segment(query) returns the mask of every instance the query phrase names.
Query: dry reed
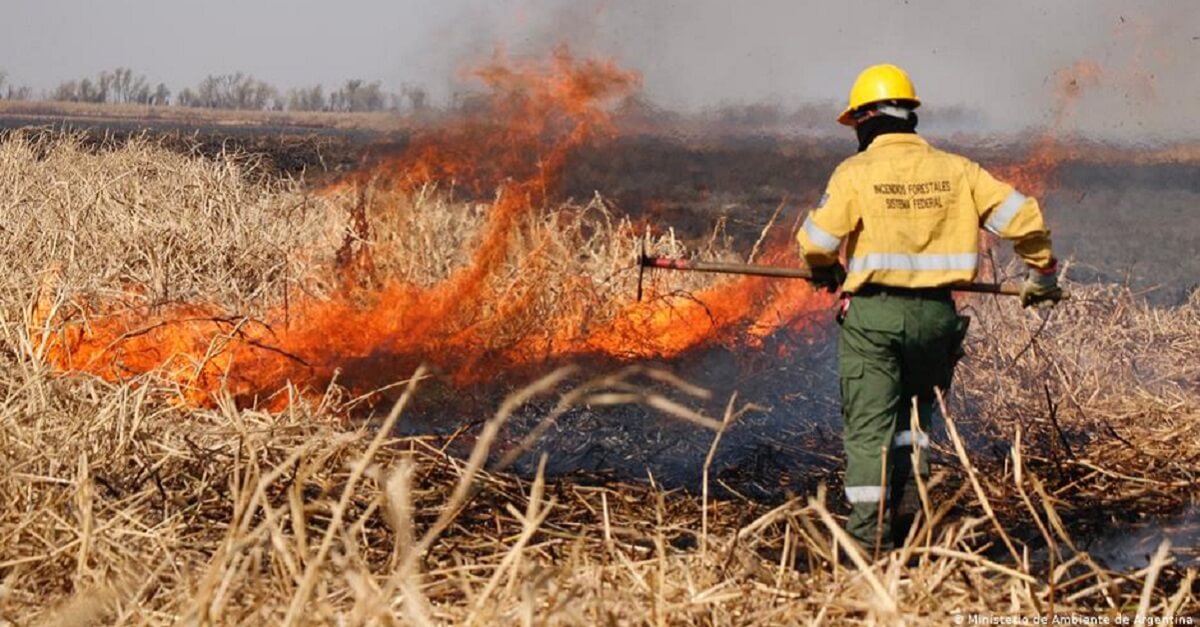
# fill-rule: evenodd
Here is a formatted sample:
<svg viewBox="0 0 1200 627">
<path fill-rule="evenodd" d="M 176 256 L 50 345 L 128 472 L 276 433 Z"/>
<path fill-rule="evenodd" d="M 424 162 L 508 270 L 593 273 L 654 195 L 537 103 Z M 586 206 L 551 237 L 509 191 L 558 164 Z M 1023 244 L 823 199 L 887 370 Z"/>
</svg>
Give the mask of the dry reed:
<svg viewBox="0 0 1200 627">
<path fill-rule="evenodd" d="M 571 384 L 558 372 L 509 398 L 487 422 L 469 459 L 451 458 L 439 437 L 392 437 L 392 424 L 405 421 L 405 400 L 422 394 L 422 372 L 400 374 L 405 394 L 381 425 L 347 423 L 339 395 L 300 397 L 278 414 L 239 408 L 230 399 L 204 410 L 168 402 L 170 385 L 149 374 L 121 384 L 51 371 L 40 357 L 45 329 L 30 329 L 30 314 L 51 272 L 58 303 L 117 292 L 150 303 L 199 298 L 248 314 L 278 302 L 291 283 L 318 294 L 327 286 L 317 269 L 330 264 L 346 230 L 340 199 L 312 196 L 295 184 L 248 185 L 241 156 L 214 161 L 177 156 L 140 141 L 94 155 L 68 138 L 16 137 L 0 143 L 1 246 L 9 277 L 1 304 L 0 496 L 0 621 L 15 624 L 496 624 L 944 624 L 964 614 L 1190 617 L 1198 613 L 1194 568 L 1181 569 L 1164 546 L 1143 569 L 1110 572 L 1088 554 L 1085 535 L 1113 517 L 1179 513 L 1194 498 L 1200 441 L 1200 296 L 1170 310 L 1149 308 L 1118 287 L 1074 287 L 1079 297 L 1042 319 L 998 298 L 969 301 L 978 322 L 946 407 L 949 447 L 937 436 L 937 469 L 910 547 L 872 561 L 851 549 L 849 567 L 837 563 L 848 542 L 836 519 L 844 505 L 821 491 L 777 505 L 662 491 L 651 483 L 586 485 L 543 475 L 525 480 L 488 466 L 492 445 L 510 415 L 535 397 L 557 399 L 557 409 L 659 398 L 646 381 L 690 395 L 702 393 L 664 374 L 633 368 Z M 375 233 L 377 269 L 421 284 L 445 276 L 455 262 L 422 237 L 469 237 L 482 210 L 429 189 Z M 628 295 L 633 233 L 588 227 L 571 230 L 555 245 L 579 245 L 571 271 L 593 273 Z M 526 234 L 574 220 L 610 220 L 599 197 L 584 206 L 546 209 Z M 713 449 L 740 409 L 731 398 L 723 422 L 661 399 L 656 408 L 714 431 Z M 401 251 L 422 251 L 420 263 L 400 263 Z M 680 279 L 679 290 L 703 286 L 702 279 Z"/>
</svg>

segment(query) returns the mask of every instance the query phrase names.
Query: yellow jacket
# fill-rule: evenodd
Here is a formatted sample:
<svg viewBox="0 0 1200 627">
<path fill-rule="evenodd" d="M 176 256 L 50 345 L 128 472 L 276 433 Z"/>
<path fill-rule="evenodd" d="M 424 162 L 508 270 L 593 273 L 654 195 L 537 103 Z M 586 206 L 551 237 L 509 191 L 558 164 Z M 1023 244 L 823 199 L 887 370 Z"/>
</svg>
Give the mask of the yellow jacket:
<svg viewBox="0 0 1200 627">
<path fill-rule="evenodd" d="M 843 289 L 852 293 L 866 283 L 907 288 L 941 287 L 974 280 L 978 263 L 980 227 L 1015 242 L 1015 251 L 1029 265 L 1043 270 L 1052 264 L 1051 242 L 1037 201 L 996 180 L 977 164 L 961 156 L 937 150 L 915 134 L 888 134 L 877 137 L 865 151 L 843 161 L 835 170 L 817 208 L 810 213 L 797 235 L 806 262 L 813 268 L 835 264 L 841 245 L 846 242 L 847 276 Z"/>
</svg>

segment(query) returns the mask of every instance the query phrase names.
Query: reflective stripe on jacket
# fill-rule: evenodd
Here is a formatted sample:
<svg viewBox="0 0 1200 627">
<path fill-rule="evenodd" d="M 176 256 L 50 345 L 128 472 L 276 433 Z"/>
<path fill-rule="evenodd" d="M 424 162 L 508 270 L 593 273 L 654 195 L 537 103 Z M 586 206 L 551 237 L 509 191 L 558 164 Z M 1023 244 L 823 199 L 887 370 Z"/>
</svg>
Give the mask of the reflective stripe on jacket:
<svg viewBox="0 0 1200 627">
<path fill-rule="evenodd" d="M 938 287 L 973 281 L 977 270 L 980 227 L 1015 242 L 1015 252 L 1034 268 L 1048 268 L 1052 259 L 1050 239 L 1037 200 L 1024 196 L 965 157 L 935 149 L 915 134 L 888 134 L 877 137 L 865 151 L 843 161 L 834 172 L 818 207 L 810 213 L 796 236 L 810 267 L 827 266 L 837 261 L 840 247 L 846 245 L 847 279 L 842 289 L 852 293 L 866 283 L 909 288 Z"/>
</svg>

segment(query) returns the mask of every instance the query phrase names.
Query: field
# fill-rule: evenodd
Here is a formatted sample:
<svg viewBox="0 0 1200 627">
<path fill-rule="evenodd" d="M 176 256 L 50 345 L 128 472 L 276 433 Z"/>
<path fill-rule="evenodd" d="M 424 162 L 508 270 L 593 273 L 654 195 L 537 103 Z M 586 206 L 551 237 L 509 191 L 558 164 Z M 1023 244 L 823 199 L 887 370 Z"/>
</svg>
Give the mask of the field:
<svg viewBox="0 0 1200 627">
<path fill-rule="evenodd" d="M 21 125 L 36 125 L 55 120 L 66 120 L 77 126 L 88 126 L 102 128 L 120 128 L 124 125 L 136 128 L 197 128 L 255 129 L 263 133 L 288 129 L 306 129 L 314 131 L 369 131 L 377 133 L 411 129 L 415 124 L 410 120 L 386 113 L 315 112 L 287 112 L 208 109 L 177 106 L 151 106 L 131 104 L 102 104 L 46 101 L 8 101 L 0 102 L 0 115 L 6 127 Z"/>
<path fill-rule="evenodd" d="M 16 130 L 0 139 L 0 253 L 9 269 L 3 297 L 0 513 L 0 620 L 13 624 L 495 624 L 947 624 L 955 616 L 1159 617 L 1185 624 L 1199 613 L 1196 476 L 1200 469 L 1200 295 L 1195 290 L 1198 180 L 1188 154 L 1059 146 L 1049 165 L 1037 139 L 1005 149 L 975 145 L 982 158 L 1043 194 L 1062 252 L 1071 254 L 1072 300 L 1043 316 L 996 297 L 960 301 L 974 319 L 967 352 L 934 434 L 935 476 L 925 488 L 923 520 L 903 552 L 865 556 L 843 551 L 840 444 L 830 299 L 802 284 L 663 273 L 649 278 L 646 301 L 635 302 L 634 254 L 643 240 L 656 253 L 795 264 L 788 235 L 845 147 L 832 141 L 614 136 L 601 104 L 629 81 L 613 67 L 571 64 L 488 74 L 499 96 L 486 116 L 444 122 L 364 149 L 362 136 L 273 137 L 255 133 L 142 136 Z M 998 255 L 996 275 L 1014 270 Z"/>
</svg>

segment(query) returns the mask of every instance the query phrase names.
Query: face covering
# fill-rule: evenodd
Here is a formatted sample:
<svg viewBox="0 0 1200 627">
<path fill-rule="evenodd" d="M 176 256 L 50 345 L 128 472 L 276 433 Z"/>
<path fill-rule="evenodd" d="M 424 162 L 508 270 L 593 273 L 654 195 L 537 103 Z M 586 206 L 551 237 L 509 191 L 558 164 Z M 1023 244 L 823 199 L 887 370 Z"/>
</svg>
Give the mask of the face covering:
<svg viewBox="0 0 1200 627">
<path fill-rule="evenodd" d="M 897 118 L 890 115 L 877 115 L 858 124 L 855 128 L 859 143 L 858 152 L 864 151 L 877 136 L 892 133 L 901 133 L 914 134 L 917 124 L 917 115 L 910 111 L 908 119 Z"/>
</svg>

